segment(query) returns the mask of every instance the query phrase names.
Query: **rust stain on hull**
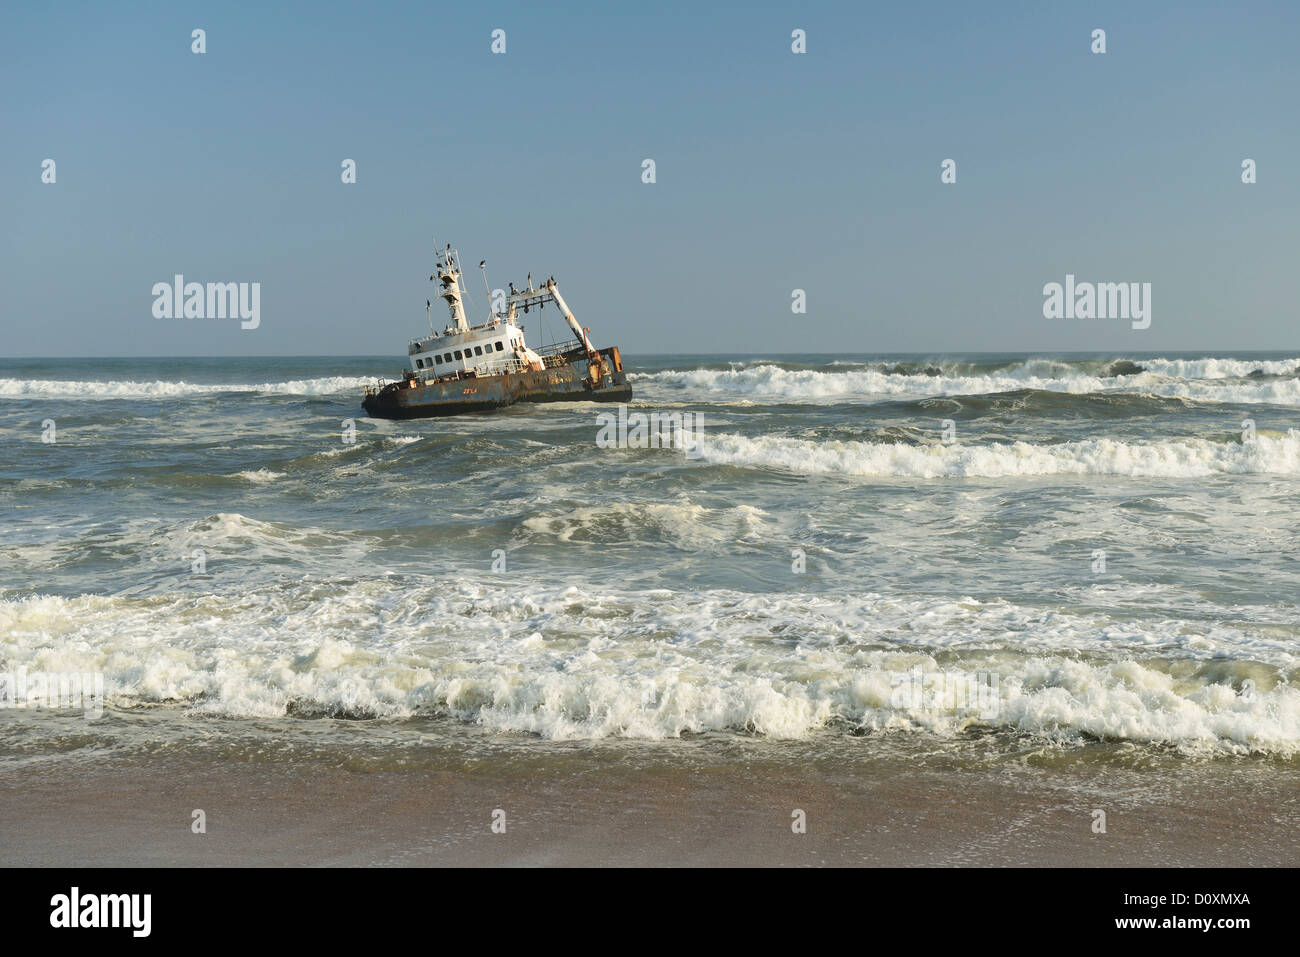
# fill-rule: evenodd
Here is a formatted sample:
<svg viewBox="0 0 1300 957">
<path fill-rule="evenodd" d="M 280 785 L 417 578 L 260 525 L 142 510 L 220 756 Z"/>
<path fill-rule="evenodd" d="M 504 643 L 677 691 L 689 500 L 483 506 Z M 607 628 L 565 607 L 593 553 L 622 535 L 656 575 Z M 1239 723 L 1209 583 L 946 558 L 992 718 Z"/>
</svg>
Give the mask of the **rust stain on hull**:
<svg viewBox="0 0 1300 957">
<path fill-rule="evenodd" d="M 402 419 L 447 416 L 500 409 L 521 402 L 550 402 L 573 401 L 628 402 L 633 397 L 631 388 L 616 353 L 609 362 L 598 365 L 596 385 L 579 365 L 568 365 L 546 370 L 475 377 L 471 380 L 461 379 L 429 380 L 409 379 L 389 384 L 365 397 L 362 405 L 367 414 L 377 418 Z"/>
</svg>

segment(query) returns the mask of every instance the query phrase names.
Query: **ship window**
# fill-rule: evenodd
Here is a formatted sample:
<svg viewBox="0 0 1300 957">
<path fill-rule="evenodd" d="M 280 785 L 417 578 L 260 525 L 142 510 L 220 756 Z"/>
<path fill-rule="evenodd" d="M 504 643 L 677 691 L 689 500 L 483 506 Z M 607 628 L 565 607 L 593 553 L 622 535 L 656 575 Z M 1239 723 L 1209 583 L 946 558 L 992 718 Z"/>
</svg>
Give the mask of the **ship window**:
<svg viewBox="0 0 1300 957">
<path fill-rule="evenodd" d="M 463 358 L 462 352 L 459 349 L 454 352 L 455 359 L 459 360 Z"/>
<path fill-rule="evenodd" d="M 475 355 L 480 357 L 483 353 L 482 346 L 475 346 Z"/>
<path fill-rule="evenodd" d="M 453 357 L 451 352 L 444 353 L 443 360 L 445 362 L 451 362 Z"/>
<path fill-rule="evenodd" d="M 417 368 L 424 368 L 424 359 L 417 359 L 416 362 Z"/>
<path fill-rule="evenodd" d="M 497 352 L 504 351 L 503 342 L 498 340 L 495 344 L 495 348 Z"/>
<path fill-rule="evenodd" d="M 437 364 L 442 364 L 444 360 L 441 355 L 434 355 L 434 362 Z"/>
</svg>

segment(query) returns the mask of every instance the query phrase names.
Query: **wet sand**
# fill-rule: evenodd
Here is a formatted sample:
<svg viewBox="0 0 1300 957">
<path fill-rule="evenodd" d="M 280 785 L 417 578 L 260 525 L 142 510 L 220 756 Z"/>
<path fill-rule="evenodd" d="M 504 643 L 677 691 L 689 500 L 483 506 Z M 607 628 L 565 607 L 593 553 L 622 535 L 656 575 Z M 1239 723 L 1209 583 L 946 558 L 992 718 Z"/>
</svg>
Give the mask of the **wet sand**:
<svg viewBox="0 0 1300 957">
<path fill-rule="evenodd" d="M 114 758 L 104 763 L 51 759 L 10 766 L 0 777 L 0 864 L 29 866 L 242 865 L 444 866 L 685 865 L 795 866 L 850 865 L 1282 866 L 1300 863 L 1300 775 L 1291 764 L 1217 761 L 1175 769 L 1113 769 L 1067 761 L 1063 767 L 931 768 L 892 758 L 845 767 L 773 761 L 739 762 L 688 768 L 670 761 L 615 762 L 599 751 L 585 757 L 523 757 L 507 761 L 375 770 L 322 760 L 204 762 L 192 756 Z M 1106 834 L 1092 833 L 1093 809 L 1106 810 Z M 806 811 L 807 833 L 792 833 L 792 811 Z M 206 812 L 206 834 L 191 832 L 193 809 Z M 505 833 L 491 830 L 495 809 L 505 811 Z"/>
</svg>

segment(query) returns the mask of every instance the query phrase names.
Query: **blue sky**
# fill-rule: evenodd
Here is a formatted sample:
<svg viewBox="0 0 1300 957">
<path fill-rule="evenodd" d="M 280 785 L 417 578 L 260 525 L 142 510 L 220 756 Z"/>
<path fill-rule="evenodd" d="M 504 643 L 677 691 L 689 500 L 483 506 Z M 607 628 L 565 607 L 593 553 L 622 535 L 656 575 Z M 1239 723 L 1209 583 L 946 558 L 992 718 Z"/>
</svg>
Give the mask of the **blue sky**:
<svg viewBox="0 0 1300 957">
<path fill-rule="evenodd" d="M 1 156 L 5 355 L 400 354 L 425 325 L 433 235 L 456 244 L 471 267 L 486 257 L 492 286 L 551 273 L 596 341 L 636 352 L 1230 351 L 1300 348 L 1294 280 L 1300 207 L 1300 58 L 1294 53 L 1300 6 L 1284 3 L 653 4 L 240 4 L 6 5 L 0 16 L 0 66 L 5 132 Z M 1138 332 L 1119 320 L 1045 320 L 1042 287 L 1070 273 L 1085 281 L 1152 283 L 1152 327 Z M 151 286 L 178 273 L 193 281 L 260 281 L 261 325 L 153 318 Z M 478 269 L 469 269 L 475 318 L 487 309 Z M 808 314 L 791 314 L 794 288 L 807 290 Z M 342 159 L 357 161 L 357 184 L 340 182 Z M 1242 159 L 1257 161 L 1258 183 L 1241 183 Z M 1106 29 L 1107 53 L 1090 52 L 1092 29 Z M 943 159 L 957 161 L 957 183 L 939 182 Z M 807 54 L 790 52 L 793 29 L 807 31 Z M 206 30 L 207 53 L 191 53 L 192 29 Z M 41 183 L 43 159 L 57 161 L 57 183 Z M 506 54 L 490 52 L 493 29 L 506 30 Z M 644 158 L 655 159 L 657 183 L 640 182 Z"/>
</svg>

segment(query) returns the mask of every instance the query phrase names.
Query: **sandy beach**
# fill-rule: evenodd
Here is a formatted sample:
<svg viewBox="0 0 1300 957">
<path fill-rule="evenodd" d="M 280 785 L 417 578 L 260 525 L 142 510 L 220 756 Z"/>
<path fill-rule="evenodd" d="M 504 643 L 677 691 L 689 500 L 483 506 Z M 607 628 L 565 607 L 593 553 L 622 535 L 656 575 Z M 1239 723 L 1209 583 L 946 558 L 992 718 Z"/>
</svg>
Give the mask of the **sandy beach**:
<svg viewBox="0 0 1300 957">
<path fill-rule="evenodd" d="M 665 751 L 617 763 L 605 749 L 515 750 L 492 761 L 466 760 L 453 750 L 434 751 L 404 768 L 377 768 L 357 761 L 267 752 L 255 759 L 207 763 L 199 755 L 37 761 L 8 769 L 0 779 L 0 864 L 28 866 L 197 866 L 268 865 L 415 866 L 663 866 L 676 865 L 791 866 L 1042 866 L 1285 866 L 1299 861 L 1300 773 L 1282 763 L 1250 760 L 1129 768 L 1073 757 L 1001 761 L 958 769 L 886 755 L 869 762 L 735 760 L 694 767 Z M 191 832 L 194 809 L 206 812 L 206 834 Z M 1092 831 L 1094 809 L 1106 810 L 1106 834 Z M 806 812 L 806 834 L 791 829 L 793 810 Z M 493 811 L 505 811 L 505 833 L 493 833 Z"/>
</svg>

